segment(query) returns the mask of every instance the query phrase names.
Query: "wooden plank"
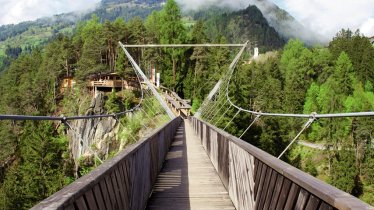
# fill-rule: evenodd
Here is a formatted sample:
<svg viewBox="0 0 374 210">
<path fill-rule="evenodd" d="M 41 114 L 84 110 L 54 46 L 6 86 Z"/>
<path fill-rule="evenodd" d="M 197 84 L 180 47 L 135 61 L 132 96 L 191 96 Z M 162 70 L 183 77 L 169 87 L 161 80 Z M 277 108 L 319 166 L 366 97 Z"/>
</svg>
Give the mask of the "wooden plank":
<svg viewBox="0 0 374 210">
<path fill-rule="evenodd" d="M 254 174 L 253 175 L 255 180 L 256 180 L 257 172 L 259 169 L 258 170 L 259 164 L 259 160 L 256 158 L 254 158 L 254 172 L 253 170 Z"/>
<path fill-rule="evenodd" d="M 202 143 L 203 141 L 203 131 L 205 124 L 202 122 L 200 122 L 200 139 Z"/>
<path fill-rule="evenodd" d="M 202 131 L 202 138 L 203 144 L 202 145 L 206 152 L 207 148 L 207 141 L 206 136 L 207 130 L 207 126 L 204 124 Z"/>
<path fill-rule="evenodd" d="M 299 193 L 297 201 L 295 206 L 295 210 L 304 210 L 305 207 L 309 199 L 310 195 L 311 194 L 307 191 L 301 188 L 300 193 Z"/>
<path fill-rule="evenodd" d="M 285 178 L 284 178 L 282 187 L 278 201 L 276 206 L 276 210 L 283 210 L 286 202 L 287 200 L 288 195 L 291 185 L 291 181 Z"/>
<path fill-rule="evenodd" d="M 218 141 L 218 155 L 218 173 L 226 189 L 230 188 L 229 187 L 229 141 L 222 136 L 221 137 L 218 133 L 217 136 L 219 138 Z"/>
<path fill-rule="evenodd" d="M 262 167 L 261 174 L 259 178 L 259 180 L 257 192 L 255 195 L 255 200 L 256 206 L 258 206 L 260 195 L 263 189 L 263 187 L 266 177 L 266 173 L 268 169 L 267 165 L 264 164 Z"/>
<path fill-rule="evenodd" d="M 142 176 L 141 184 L 142 182 L 141 194 L 142 202 L 139 203 L 141 209 L 145 209 L 147 201 L 151 193 L 153 185 L 151 176 L 157 176 L 157 174 L 152 175 L 151 172 L 151 158 L 149 154 L 150 154 L 150 142 L 149 142 L 144 146 L 144 150 L 142 156 L 142 173 L 141 178 Z"/>
<path fill-rule="evenodd" d="M 159 170 L 158 163 L 159 158 L 158 155 L 158 150 L 159 152 L 158 145 L 158 138 L 154 138 L 150 141 L 151 161 L 151 180 L 152 186 L 156 180 L 157 175 Z"/>
<path fill-rule="evenodd" d="M 64 210 L 75 210 L 75 209 L 74 205 L 70 205 L 66 207 L 65 206 Z"/>
<path fill-rule="evenodd" d="M 320 206 L 321 201 L 320 199 L 313 195 L 310 195 L 309 201 L 308 202 L 305 208 L 305 210 L 318 210 L 319 204 Z"/>
<path fill-rule="evenodd" d="M 272 196 L 271 201 L 269 208 L 269 210 L 272 210 L 276 209 L 276 208 L 278 201 L 281 192 L 284 179 L 284 177 L 280 174 L 278 174 L 277 177 L 275 188 L 275 189 Z"/>
<path fill-rule="evenodd" d="M 88 208 L 86 204 L 83 196 L 82 196 L 75 201 L 75 205 L 76 209 L 81 210 L 88 210 Z"/>
<path fill-rule="evenodd" d="M 124 183 L 123 175 L 121 175 L 121 167 L 119 164 L 118 166 L 115 170 L 114 173 L 116 177 L 118 185 L 119 193 L 120 193 L 120 197 L 122 205 L 121 204 L 121 209 L 128 209 L 128 204 L 126 200 L 125 194 Z"/>
<path fill-rule="evenodd" d="M 114 191 L 114 187 L 111 180 L 111 178 L 109 175 L 105 177 L 105 181 L 107 188 L 110 200 L 111 200 L 112 208 L 114 209 L 118 209 L 119 207 L 118 203 L 116 199 L 116 196 Z"/>
<path fill-rule="evenodd" d="M 158 169 L 161 169 L 163 163 L 166 155 L 166 152 L 169 147 L 169 141 L 165 139 L 164 134 L 162 131 L 157 137 L 158 141 L 158 146 L 159 150 L 158 157 Z"/>
<path fill-rule="evenodd" d="M 261 174 L 263 165 L 265 165 L 262 162 L 258 161 L 257 168 L 255 169 L 256 173 L 255 177 L 255 181 L 254 194 L 257 195 L 257 193 L 259 186 Z"/>
<path fill-rule="evenodd" d="M 107 187 L 107 186 L 104 179 L 103 180 L 99 182 L 101 183 L 100 184 L 101 192 L 103 196 L 104 201 L 106 206 L 106 209 L 113 209 L 112 206 L 111 199 L 109 197 L 109 193 Z"/>
<path fill-rule="evenodd" d="M 263 209 L 266 198 L 267 193 L 269 186 L 270 180 L 273 173 L 273 170 L 269 167 L 266 173 L 266 178 L 264 183 L 260 194 L 260 198 L 258 199 L 257 200 L 256 204 L 258 204 L 258 208 L 255 209 Z"/>
<path fill-rule="evenodd" d="M 99 208 L 96 202 L 96 200 L 94 196 L 92 191 L 90 190 L 85 193 L 86 202 L 87 200 L 88 209 L 93 210 L 98 210 Z"/>
<path fill-rule="evenodd" d="M 95 185 L 93 189 L 93 193 L 95 197 L 96 203 L 97 201 L 98 209 L 102 210 L 100 209 L 106 209 L 105 204 L 105 202 L 103 198 L 99 184 Z"/>
<path fill-rule="evenodd" d="M 210 154 L 211 150 L 211 146 L 210 131 L 210 127 L 207 126 L 206 129 L 206 136 L 205 134 L 206 138 L 205 136 L 206 140 L 206 151 L 208 155 Z"/>
<path fill-rule="evenodd" d="M 229 143 L 230 165 L 229 194 L 232 199 L 234 204 L 237 209 L 254 209 L 255 204 L 254 199 L 255 195 L 253 191 L 254 185 L 253 169 L 254 171 L 254 158 L 241 148 L 231 142 Z"/>
<path fill-rule="evenodd" d="M 127 161 L 123 161 L 118 167 L 119 175 L 121 178 L 121 183 L 122 189 L 121 191 L 123 195 L 123 200 L 124 208 L 125 210 L 129 210 L 130 209 L 129 192 L 130 186 L 129 188 L 129 183 L 127 171 L 125 174 L 126 168 L 125 170 Z"/>
<path fill-rule="evenodd" d="M 124 206 L 122 202 L 121 193 L 120 195 L 119 185 L 117 181 L 116 174 L 115 176 L 115 171 L 114 171 L 110 174 L 110 178 L 109 180 L 111 181 L 113 188 L 115 196 L 116 201 L 119 208 L 122 208 Z"/>
<path fill-rule="evenodd" d="M 211 138 L 210 136 L 211 142 L 211 150 L 209 155 L 210 159 L 211 160 L 213 165 L 217 172 L 218 170 L 219 172 L 218 157 L 221 155 L 219 154 L 218 153 L 218 141 L 217 132 L 216 132 L 213 130 L 211 130 Z"/>
<path fill-rule="evenodd" d="M 330 205 L 325 202 L 322 202 L 319 208 L 319 210 L 333 210 L 336 208 L 334 208 Z"/>
<path fill-rule="evenodd" d="M 285 209 L 294 209 L 295 205 L 297 201 L 298 196 L 300 191 L 300 187 L 294 183 L 292 183 L 292 185 L 287 197 L 287 201 L 285 207 Z"/>
<path fill-rule="evenodd" d="M 139 177 L 143 174 L 141 172 L 142 168 L 141 161 L 141 151 L 144 149 L 141 149 L 134 153 L 132 158 L 131 159 L 132 164 L 130 165 L 132 166 L 130 170 L 130 182 L 132 183 L 130 191 L 131 197 L 130 201 L 131 205 L 130 208 L 133 209 L 140 209 L 139 199 L 140 201 L 141 199 L 141 177 Z"/>
<path fill-rule="evenodd" d="M 270 205 L 272 201 L 272 197 L 273 193 L 275 190 L 276 183 L 278 175 L 278 173 L 274 170 L 273 169 L 269 185 L 266 196 L 264 204 L 263 209 L 269 209 Z"/>
</svg>

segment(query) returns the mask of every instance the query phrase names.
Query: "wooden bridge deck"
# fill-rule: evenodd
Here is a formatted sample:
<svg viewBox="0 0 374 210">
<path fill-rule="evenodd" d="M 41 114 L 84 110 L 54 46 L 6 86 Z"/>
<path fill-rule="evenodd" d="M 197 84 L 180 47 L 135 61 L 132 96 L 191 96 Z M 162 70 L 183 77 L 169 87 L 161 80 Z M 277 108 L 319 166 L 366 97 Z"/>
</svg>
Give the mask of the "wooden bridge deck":
<svg viewBox="0 0 374 210">
<path fill-rule="evenodd" d="M 154 186 L 152 194 L 148 202 L 147 209 L 231 209 L 235 209 L 230 199 L 228 194 L 211 162 L 201 144 L 199 138 L 195 135 L 191 126 L 186 120 L 181 125 L 178 130 L 160 173 Z"/>
</svg>

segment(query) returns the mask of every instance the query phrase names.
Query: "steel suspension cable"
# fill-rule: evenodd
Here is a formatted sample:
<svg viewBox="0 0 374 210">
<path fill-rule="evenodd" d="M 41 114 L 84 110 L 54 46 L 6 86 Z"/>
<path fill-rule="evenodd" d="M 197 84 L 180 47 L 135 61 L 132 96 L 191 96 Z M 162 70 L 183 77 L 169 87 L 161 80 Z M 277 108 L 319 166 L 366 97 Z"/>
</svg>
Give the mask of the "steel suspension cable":
<svg viewBox="0 0 374 210">
<path fill-rule="evenodd" d="M 212 119 L 213 121 L 217 115 L 217 113 L 218 115 L 227 103 L 227 100 L 225 100 L 225 101 L 222 105 L 210 120 L 208 120 L 209 123 Z"/>
<path fill-rule="evenodd" d="M 236 117 L 240 112 L 242 110 L 238 110 L 234 116 L 232 118 L 226 125 L 223 130 L 225 131 L 225 130 L 229 125 Z"/>
<path fill-rule="evenodd" d="M 255 118 L 247 128 L 239 137 L 241 139 L 243 135 L 245 135 L 246 132 L 250 129 L 252 125 L 258 121 L 261 116 L 262 115 L 257 115 Z"/>
<path fill-rule="evenodd" d="M 219 123 L 222 118 L 223 120 L 223 118 L 230 109 L 232 106 L 230 103 L 229 106 L 226 110 L 217 121 L 215 125 L 219 125 L 217 124 Z"/>
<path fill-rule="evenodd" d="M 310 125 L 317 119 L 313 117 L 309 119 L 304 125 L 302 129 L 294 138 L 283 151 L 278 157 L 279 160 L 288 149 L 299 137 L 306 129 L 310 127 Z"/>
</svg>

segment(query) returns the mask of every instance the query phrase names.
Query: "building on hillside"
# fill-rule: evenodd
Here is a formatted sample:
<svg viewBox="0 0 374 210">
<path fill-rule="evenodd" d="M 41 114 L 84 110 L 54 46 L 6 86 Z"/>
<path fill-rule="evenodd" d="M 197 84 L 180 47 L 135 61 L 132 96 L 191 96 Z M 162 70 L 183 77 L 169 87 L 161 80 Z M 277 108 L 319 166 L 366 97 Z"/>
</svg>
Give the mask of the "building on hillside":
<svg viewBox="0 0 374 210">
<path fill-rule="evenodd" d="M 110 92 L 114 89 L 118 91 L 124 90 L 127 89 L 133 90 L 138 88 L 139 87 L 139 83 L 136 77 L 130 77 L 125 79 L 123 78 L 119 75 L 115 73 L 106 73 L 104 74 L 94 74 L 89 76 L 89 79 L 87 85 L 92 91 L 93 89 L 93 91 L 95 95 L 97 91 Z"/>
</svg>

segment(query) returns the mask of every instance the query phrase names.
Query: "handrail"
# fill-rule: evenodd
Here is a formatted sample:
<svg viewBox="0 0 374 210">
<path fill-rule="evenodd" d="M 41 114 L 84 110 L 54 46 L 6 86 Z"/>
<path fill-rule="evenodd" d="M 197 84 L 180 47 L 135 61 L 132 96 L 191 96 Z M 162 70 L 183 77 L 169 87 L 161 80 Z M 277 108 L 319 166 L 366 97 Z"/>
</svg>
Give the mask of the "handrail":
<svg viewBox="0 0 374 210">
<path fill-rule="evenodd" d="M 273 205 L 278 205 L 285 209 L 297 206 L 301 209 L 317 206 L 309 209 L 316 209 L 320 206 L 342 209 L 374 209 L 374 208 L 353 196 L 319 180 L 312 176 L 282 161 L 244 141 L 214 126 L 195 117 L 190 117 L 195 131 L 201 139 L 203 145 L 211 159 L 226 188 L 228 188 L 229 193 L 232 200 L 237 209 L 266 209 Z M 247 196 L 244 201 L 238 201 L 239 198 L 243 200 L 243 196 Z M 243 187 L 243 182 L 249 185 Z M 239 176 L 240 180 L 236 180 Z"/>
<path fill-rule="evenodd" d="M 164 126 L 136 143 L 126 148 L 112 159 L 105 162 L 88 174 L 80 178 L 71 184 L 62 189 L 32 208 L 33 210 L 40 209 L 127 209 L 144 209 L 154 183 L 170 146 L 174 135 L 181 122 L 181 117 L 176 117 Z"/>
</svg>

